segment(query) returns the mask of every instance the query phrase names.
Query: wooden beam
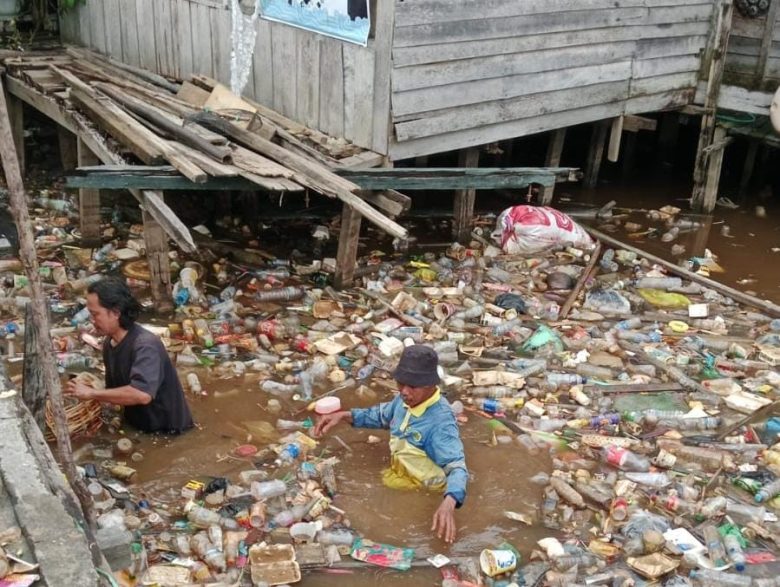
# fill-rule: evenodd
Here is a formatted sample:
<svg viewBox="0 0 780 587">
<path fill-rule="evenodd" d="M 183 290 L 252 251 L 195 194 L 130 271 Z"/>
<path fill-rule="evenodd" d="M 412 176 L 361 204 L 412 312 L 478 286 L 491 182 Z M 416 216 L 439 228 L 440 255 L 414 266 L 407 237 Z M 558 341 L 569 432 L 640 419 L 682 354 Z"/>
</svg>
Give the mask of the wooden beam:
<svg viewBox="0 0 780 587">
<path fill-rule="evenodd" d="M 772 1 L 769 6 L 765 21 L 764 28 L 762 35 L 760 49 L 755 72 L 755 82 L 759 83 L 768 77 L 768 60 L 770 55 L 777 18 L 778 10 L 780 3 Z"/>
<path fill-rule="evenodd" d="M 361 223 L 361 214 L 345 202 L 342 207 L 341 228 L 339 239 L 334 286 L 338 289 L 343 289 L 352 286 L 356 264 Z"/>
<path fill-rule="evenodd" d="M 8 91 L 11 95 L 19 98 L 26 103 L 67 129 L 74 133 L 78 132 L 77 126 L 73 122 L 71 113 L 68 112 L 52 98 L 39 93 L 21 81 L 6 74 L 3 79 L 6 83 Z"/>
<path fill-rule="evenodd" d="M 465 189 L 459 189 L 455 191 L 453 218 L 453 239 L 458 242 L 464 243 L 468 243 L 470 237 L 473 218 L 476 190 L 473 186 Z M 472 147 L 461 151 L 459 155 L 459 163 L 461 168 L 477 168 L 479 163 L 479 148 Z"/>
<path fill-rule="evenodd" d="M 714 35 L 712 46 L 712 58 L 710 62 L 708 81 L 704 104 L 704 113 L 702 118 L 693 176 L 694 184 L 691 203 L 694 210 L 701 211 L 705 205 L 705 195 L 708 171 L 707 160 L 713 154 L 708 154 L 706 150 L 712 143 L 715 130 L 716 112 L 722 79 L 725 67 L 726 55 L 731 28 L 733 9 L 733 0 L 722 0 L 717 7 Z"/>
<path fill-rule="evenodd" d="M 713 211 L 715 207 L 717 199 L 722 166 L 725 149 L 725 144 L 724 147 L 716 149 L 709 154 L 707 174 L 705 188 L 702 200 L 700 204 L 701 210 L 708 213 Z M 717 126 L 714 131 L 713 138 L 713 146 L 725 141 L 727 132 L 722 126 Z"/>
<path fill-rule="evenodd" d="M 57 127 L 60 158 L 63 171 L 71 171 L 80 165 L 77 155 L 77 137 L 72 133 L 63 127 L 58 125 Z"/>
<path fill-rule="evenodd" d="M 21 100 L 9 93 L 7 100 L 8 113 L 11 125 L 11 131 L 19 163 L 20 173 L 24 174 L 26 170 L 25 144 L 24 131 L 24 119 L 23 104 Z"/>
<path fill-rule="evenodd" d="M 657 127 L 657 120 L 635 115 L 625 115 L 623 118 L 623 130 L 627 132 L 637 132 L 641 130 L 655 131 Z"/>
<path fill-rule="evenodd" d="M 595 188 L 598 181 L 598 177 L 603 157 L 605 146 L 609 121 L 599 121 L 593 125 L 588 155 L 583 183 L 584 187 L 590 189 Z"/>
<path fill-rule="evenodd" d="M 161 226 L 149 213 L 144 205 L 142 214 L 144 229 L 144 238 L 148 263 L 150 268 L 152 297 L 156 310 L 160 313 L 169 312 L 173 307 L 171 295 L 171 283 L 169 253 L 167 237 Z M 164 201 L 164 192 L 156 192 L 157 197 Z M 148 199 L 150 193 L 144 192 L 144 198 Z"/>
<path fill-rule="evenodd" d="M 559 167 L 564 146 L 567 128 L 556 129 L 551 133 L 546 156 L 545 163 L 546 167 Z M 540 203 L 545 206 L 551 204 L 554 194 L 555 184 L 544 187 Z"/>
<path fill-rule="evenodd" d="M 619 156 L 624 122 L 624 118 L 622 115 L 613 119 L 611 127 L 608 150 L 607 155 L 607 159 L 612 162 L 617 162 Z"/>
<path fill-rule="evenodd" d="M 91 245 L 100 242 L 100 190 L 92 188 L 83 188 L 79 190 L 79 215 L 81 238 L 86 244 Z M 79 166 L 96 165 L 99 161 L 98 157 L 93 153 L 89 149 L 81 139 L 77 139 L 77 150 L 76 157 Z"/>
<path fill-rule="evenodd" d="M 576 301 L 583 288 L 594 272 L 598 270 L 597 263 L 601 253 L 602 243 L 598 240 L 594 249 L 591 253 L 590 260 L 581 274 L 578 280 L 561 309 L 559 316 L 561 320 L 565 319 Z"/>
<path fill-rule="evenodd" d="M 25 306 L 24 339 L 24 349 L 22 395 L 24 401 L 41 430 L 45 430 L 45 408 L 47 396 L 47 390 L 44 383 L 43 372 L 40 367 L 41 361 L 38 351 L 41 344 L 40 339 L 41 337 L 34 319 L 33 321 L 31 302 Z"/>
</svg>

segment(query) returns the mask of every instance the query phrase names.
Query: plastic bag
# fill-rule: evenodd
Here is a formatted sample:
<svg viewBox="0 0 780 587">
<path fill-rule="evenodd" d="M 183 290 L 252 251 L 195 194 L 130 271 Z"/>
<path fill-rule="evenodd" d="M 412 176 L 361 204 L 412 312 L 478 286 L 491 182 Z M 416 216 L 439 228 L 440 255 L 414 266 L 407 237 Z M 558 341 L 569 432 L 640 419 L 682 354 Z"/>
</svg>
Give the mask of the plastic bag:
<svg viewBox="0 0 780 587">
<path fill-rule="evenodd" d="M 391 568 L 403 571 L 408 570 L 414 557 L 414 549 L 410 548 L 401 548 L 375 542 L 361 538 L 357 538 L 353 546 L 351 553 L 351 557 L 356 560 L 383 567 Z"/>
<path fill-rule="evenodd" d="M 628 300 L 615 290 L 607 289 L 594 289 L 587 293 L 583 308 L 592 310 L 600 313 L 604 312 L 622 314 L 627 314 L 631 312 L 631 306 Z"/>
<path fill-rule="evenodd" d="M 639 295 L 648 302 L 656 306 L 670 308 L 687 308 L 691 303 L 688 297 L 681 294 L 652 289 L 637 289 Z"/>
<path fill-rule="evenodd" d="M 555 245 L 568 244 L 580 248 L 589 248 L 593 246 L 593 241 L 587 233 L 567 215 L 549 207 L 538 207 L 523 205 L 506 209 L 498 217 L 495 231 L 491 235 L 494 240 L 499 243 L 505 253 L 512 254 L 531 255 L 545 250 Z"/>
</svg>

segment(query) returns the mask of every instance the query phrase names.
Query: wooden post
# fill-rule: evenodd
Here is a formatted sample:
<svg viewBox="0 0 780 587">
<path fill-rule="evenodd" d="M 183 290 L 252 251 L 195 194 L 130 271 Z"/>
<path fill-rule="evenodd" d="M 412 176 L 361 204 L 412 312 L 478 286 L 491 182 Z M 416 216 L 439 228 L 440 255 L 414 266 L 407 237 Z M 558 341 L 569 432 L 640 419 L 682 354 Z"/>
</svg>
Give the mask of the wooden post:
<svg viewBox="0 0 780 587">
<path fill-rule="evenodd" d="M 545 167 L 559 167 L 567 131 L 566 127 L 554 130 L 550 136 L 545 162 Z M 540 204 L 546 206 L 552 203 L 555 187 L 554 185 L 544 187 Z"/>
<path fill-rule="evenodd" d="M 759 53 L 758 59 L 756 63 L 755 78 L 756 85 L 760 85 L 767 76 L 768 60 L 771 50 L 773 42 L 773 35 L 775 28 L 780 3 L 774 1 L 770 3 L 765 22 Z"/>
<path fill-rule="evenodd" d="M 19 241 L 19 255 L 27 277 L 31 294 L 31 304 L 32 318 L 39 332 L 48 334 L 50 330 L 47 304 L 39 272 L 39 266 L 34 244 L 34 236 L 26 200 L 24 187 L 15 147 L 2 78 L 0 78 L 0 157 L 9 193 L 10 209 L 16 225 Z M 52 346 L 46 334 L 39 338 L 38 352 L 40 357 L 38 365 L 51 402 L 60 462 L 69 481 L 79 499 L 87 525 L 86 531 L 89 539 L 93 538 L 96 520 L 91 497 L 77 470 L 73 456 L 64 402 Z M 100 553 L 93 551 L 96 564 L 100 565 Z"/>
<path fill-rule="evenodd" d="M 80 226 L 82 241 L 86 244 L 95 244 L 100 242 L 100 190 L 95 189 L 79 188 L 79 204 Z M 90 166 L 99 165 L 100 161 L 89 149 L 83 141 L 79 138 L 77 141 L 77 161 L 79 166 Z"/>
<path fill-rule="evenodd" d="M 700 133 L 694 169 L 694 184 L 691 203 L 694 210 L 701 210 L 705 208 L 705 193 L 709 170 L 707 163 L 708 155 L 707 147 L 712 146 L 715 129 L 717 104 L 725 65 L 726 50 L 730 33 L 733 10 L 733 0 L 723 0 L 717 10 L 712 56 L 709 69 L 709 75 L 704 104 L 705 113 L 702 117 Z"/>
<path fill-rule="evenodd" d="M 20 174 L 24 175 L 26 168 L 24 128 L 24 113 L 22 100 L 10 94 L 6 94 L 7 100 L 8 114 L 10 118 L 11 130 L 12 136 L 19 163 Z"/>
<path fill-rule="evenodd" d="M 658 137 L 657 152 L 657 162 L 660 164 L 671 164 L 674 162 L 679 133 L 680 123 L 679 113 L 675 112 L 667 112 L 662 115 L 661 125 Z"/>
<path fill-rule="evenodd" d="M 37 352 L 42 343 L 39 331 L 32 315 L 32 308 L 29 302 L 25 308 L 24 337 L 24 350 L 22 396 L 24 402 L 27 406 L 36 422 L 42 431 L 45 431 L 45 414 L 46 388 L 40 363 L 42 359 Z"/>
<path fill-rule="evenodd" d="M 336 270 L 334 278 L 334 286 L 338 289 L 343 289 L 351 286 L 354 279 L 358 248 L 362 214 L 344 202 L 342 209 L 341 225 L 337 255 Z"/>
<path fill-rule="evenodd" d="M 744 204 L 746 200 L 747 193 L 753 173 L 759 146 L 759 141 L 754 139 L 749 139 L 749 143 L 738 190 L 738 195 L 740 202 Z"/>
<path fill-rule="evenodd" d="M 458 242 L 468 242 L 471 233 L 471 229 L 475 200 L 476 189 L 455 190 L 453 221 L 453 239 Z M 479 149 L 473 147 L 461 151 L 459 155 L 459 167 L 478 167 L 479 159 Z"/>
<path fill-rule="evenodd" d="M 167 235 L 160 225 L 149 213 L 144 206 L 142 214 L 144 229 L 144 238 L 148 263 L 150 268 L 152 297 L 156 310 L 160 313 L 170 312 L 173 308 L 170 270 L 169 254 Z M 163 199 L 163 194 L 159 191 L 159 197 Z"/>
<path fill-rule="evenodd" d="M 693 234 L 695 234 L 690 252 L 690 256 L 703 257 L 707 246 L 713 223 L 713 216 L 710 215 L 702 218 L 702 226 Z"/>
<path fill-rule="evenodd" d="M 78 141 L 77 136 L 62 126 L 57 125 L 58 135 L 58 141 L 60 154 L 60 158 L 63 171 L 70 171 L 76 168 L 78 164 Z"/>
<path fill-rule="evenodd" d="M 617 162 L 619 157 L 620 152 L 623 129 L 624 116 L 619 116 L 612 120 L 607 158 L 610 162 Z"/>
<path fill-rule="evenodd" d="M 592 132 L 588 156 L 583 183 L 584 187 L 590 189 L 595 188 L 598 181 L 598 177 L 603 157 L 605 146 L 609 121 L 601 121 L 594 124 Z"/>
<path fill-rule="evenodd" d="M 700 209 L 708 213 L 713 211 L 717 200 L 719 184 L 723 159 L 725 151 L 725 141 L 727 133 L 723 127 L 717 126 L 714 131 L 713 144 L 717 146 L 713 151 L 709 153 L 706 181 L 704 193 L 700 205 Z"/>
</svg>

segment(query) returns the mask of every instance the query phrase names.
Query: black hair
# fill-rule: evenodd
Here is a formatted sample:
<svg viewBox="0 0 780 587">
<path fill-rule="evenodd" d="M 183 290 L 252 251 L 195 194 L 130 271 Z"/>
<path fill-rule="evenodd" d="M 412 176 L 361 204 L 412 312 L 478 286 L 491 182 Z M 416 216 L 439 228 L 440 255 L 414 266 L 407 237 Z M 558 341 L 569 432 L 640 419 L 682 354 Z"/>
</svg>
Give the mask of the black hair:
<svg viewBox="0 0 780 587">
<path fill-rule="evenodd" d="M 129 329 L 135 322 L 140 314 L 141 306 L 138 301 L 134 298 L 130 290 L 124 281 L 117 277 L 107 277 L 88 286 L 87 292 L 93 294 L 97 295 L 100 305 L 109 310 L 115 310 L 119 312 L 119 323 L 122 328 Z"/>
</svg>

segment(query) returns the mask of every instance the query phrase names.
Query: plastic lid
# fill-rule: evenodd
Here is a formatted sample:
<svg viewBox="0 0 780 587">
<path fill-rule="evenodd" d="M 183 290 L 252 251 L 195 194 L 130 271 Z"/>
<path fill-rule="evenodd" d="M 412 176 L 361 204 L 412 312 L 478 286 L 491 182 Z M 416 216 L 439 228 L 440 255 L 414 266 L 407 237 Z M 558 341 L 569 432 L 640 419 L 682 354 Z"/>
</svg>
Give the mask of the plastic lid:
<svg viewBox="0 0 780 587">
<path fill-rule="evenodd" d="M 679 333 L 683 333 L 688 331 L 689 327 L 687 323 L 677 320 L 673 320 L 668 323 L 668 327 L 669 326 L 673 332 Z"/>
<path fill-rule="evenodd" d="M 341 410 L 341 403 L 338 397 L 331 396 L 331 397 L 322 398 L 315 403 L 315 412 L 320 415 L 329 414 Z"/>
</svg>

